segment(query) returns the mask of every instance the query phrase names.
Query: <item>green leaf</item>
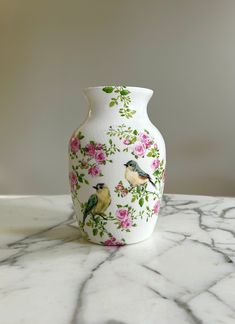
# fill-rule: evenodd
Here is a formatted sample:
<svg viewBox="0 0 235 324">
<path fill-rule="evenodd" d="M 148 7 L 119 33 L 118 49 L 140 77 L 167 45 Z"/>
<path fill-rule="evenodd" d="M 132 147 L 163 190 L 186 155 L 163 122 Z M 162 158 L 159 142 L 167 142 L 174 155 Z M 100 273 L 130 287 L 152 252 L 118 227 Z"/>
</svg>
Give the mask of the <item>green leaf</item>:
<svg viewBox="0 0 235 324">
<path fill-rule="evenodd" d="M 129 94 L 131 92 L 127 90 L 121 90 L 120 93 L 122 96 L 125 96 Z"/>
<path fill-rule="evenodd" d="M 98 232 L 98 229 L 94 228 L 93 231 L 92 231 L 94 236 L 96 236 Z"/>
<path fill-rule="evenodd" d="M 133 134 L 137 135 L 139 133 L 137 132 L 139 131 L 135 130 L 134 129 Z"/>
<path fill-rule="evenodd" d="M 150 157 L 152 157 L 152 152 L 148 152 L 147 156 Z"/>
<path fill-rule="evenodd" d="M 109 104 L 109 107 L 113 107 L 115 104 L 114 100 L 113 102 L 112 100 Z"/>
<path fill-rule="evenodd" d="M 107 93 L 112 93 L 114 89 L 115 88 L 111 87 L 107 86 L 109 87 L 104 87 L 102 90 Z"/>
<path fill-rule="evenodd" d="M 112 140 L 110 138 L 109 140 L 109 144 L 111 145 L 112 144 Z"/>
<path fill-rule="evenodd" d="M 139 200 L 139 205 L 142 207 L 144 203 L 144 199 L 142 198 L 140 199 Z"/>
</svg>

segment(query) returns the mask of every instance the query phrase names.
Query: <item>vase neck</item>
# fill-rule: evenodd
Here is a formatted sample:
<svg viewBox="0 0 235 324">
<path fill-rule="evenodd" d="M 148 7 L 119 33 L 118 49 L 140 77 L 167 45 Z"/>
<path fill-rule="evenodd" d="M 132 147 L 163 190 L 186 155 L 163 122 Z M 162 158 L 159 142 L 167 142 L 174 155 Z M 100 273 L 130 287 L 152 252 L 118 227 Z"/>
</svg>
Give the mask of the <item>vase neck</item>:
<svg viewBox="0 0 235 324">
<path fill-rule="evenodd" d="M 91 118 L 97 118 L 108 119 L 112 118 L 116 121 L 120 119 L 123 123 L 128 120 L 134 121 L 134 120 L 142 118 L 147 117 L 147 105 L 151 97 L 152 97 L 153 91 L 149 89 L 135 87 L 113 86 L 106 86 L 101 87 L 93 87 L 84 89 L 84 93 L 88 101 L 90 110 L 90 114 Z"/>
</svg>

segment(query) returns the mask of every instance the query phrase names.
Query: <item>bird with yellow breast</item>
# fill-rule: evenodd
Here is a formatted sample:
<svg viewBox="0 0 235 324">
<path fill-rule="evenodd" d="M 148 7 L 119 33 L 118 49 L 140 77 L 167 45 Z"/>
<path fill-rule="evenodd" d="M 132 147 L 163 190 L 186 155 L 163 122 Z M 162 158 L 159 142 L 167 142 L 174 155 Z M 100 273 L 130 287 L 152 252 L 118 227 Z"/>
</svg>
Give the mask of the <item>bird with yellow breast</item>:
<svg viewBox="0 0 235 324">
<path fill-rule="evenodd" d="M 111 202 L 111 197 L 109 189 L 104 183 L 98 183 L 97 185 L 92 187 L 96 190 L 96 193 L 91 195 L 89 198 L 84 211 L 83 218 L 83 225 L 88 215 L 92 215 L 92 216 L 95 221 L 95 216 L 98 215 L 105 219 L 105 212 L 109 206 Z"/>
</svg>

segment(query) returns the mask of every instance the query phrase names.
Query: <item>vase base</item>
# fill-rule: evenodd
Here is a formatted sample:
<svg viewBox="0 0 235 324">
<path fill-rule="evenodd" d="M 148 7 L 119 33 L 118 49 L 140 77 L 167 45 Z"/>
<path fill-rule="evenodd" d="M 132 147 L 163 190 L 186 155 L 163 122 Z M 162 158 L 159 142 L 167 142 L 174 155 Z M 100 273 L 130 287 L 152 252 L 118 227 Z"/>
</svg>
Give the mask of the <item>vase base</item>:
<svg viewBox="0 0 235 324">
<path fill-rule="evenodd" d="M 116 246 L 121 246 L 137 244 L 147 240 L 151 237 L 154 231 L 153 231 L 147 235 L 137 239 L 127 240 L 125 242 L 117 240 L 117 239 L 112 238 L 108 239 L 106 241 L 100 242 L 95 240 L 87 239 L 89 238 L 84 238 L 87 242 L 98 245 L 107 246 L 112 246 L 112 247 Z"/>
</svg>

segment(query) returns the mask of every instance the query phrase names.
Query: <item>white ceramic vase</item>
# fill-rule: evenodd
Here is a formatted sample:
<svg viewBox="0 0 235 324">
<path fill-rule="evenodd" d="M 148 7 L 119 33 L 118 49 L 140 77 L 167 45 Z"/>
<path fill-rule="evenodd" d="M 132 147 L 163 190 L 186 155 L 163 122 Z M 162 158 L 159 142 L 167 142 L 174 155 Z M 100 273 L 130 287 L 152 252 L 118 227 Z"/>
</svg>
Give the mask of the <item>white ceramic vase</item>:
<svg viewBox="0 0 235 324">
<path fill-rule="evenodd" d="M 107 245 L 121 245 L 135 243 L 146 239 L 153 233 L 157 220 L 163 191 L 165 175 L 165 146 L 163 138 L 159 131 L 150 121 L 147 114 L 147 105 L 153 93 L 150 89 L 120 86 L 103 86 L 88 88 L 84 90 L 89 106 L 89 115 L 85 122 L 73 134 L 69 143 L 69 175 L 73 202 L 79 226 L 82 232 L 87 239 L 95 243 Z"/>
</svg>

